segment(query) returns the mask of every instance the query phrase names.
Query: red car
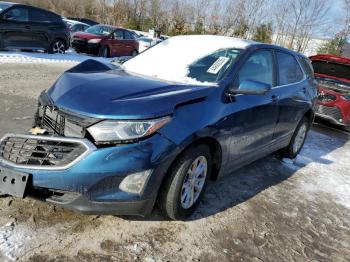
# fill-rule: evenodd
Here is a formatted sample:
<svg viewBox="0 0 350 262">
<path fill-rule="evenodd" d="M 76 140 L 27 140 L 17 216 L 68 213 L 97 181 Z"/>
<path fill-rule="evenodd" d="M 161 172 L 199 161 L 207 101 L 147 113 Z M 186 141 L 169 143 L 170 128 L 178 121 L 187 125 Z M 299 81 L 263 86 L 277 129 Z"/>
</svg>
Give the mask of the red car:
<svg viewBox="0 0 350 262">
<path fill-rule="evenodd" d="M 138 54 L 138 48 L 139 46 L 138 41 L 136 41 L 137 36 L 134 32 L 121 28 L 105 25 L 96 25 L 89 28 L 83 32 L 78 32 L 73 35 L 72 40 L 72 47 L 78 52 L 91 54 L 105 57 L 126 56 L 134 56 Z"/>
<path fill-rule="evenodd" d="M 345 130 L 350 131 L 350 58 L 341 57 L 332 55 L 322 54 L 310 57 L 315 73 L 316 80 L 318 81 L 318 89 L 319 93 L 316 114 L 316 116 L 327 120 L 337 125 L 342 126 Z"/>
</svg>

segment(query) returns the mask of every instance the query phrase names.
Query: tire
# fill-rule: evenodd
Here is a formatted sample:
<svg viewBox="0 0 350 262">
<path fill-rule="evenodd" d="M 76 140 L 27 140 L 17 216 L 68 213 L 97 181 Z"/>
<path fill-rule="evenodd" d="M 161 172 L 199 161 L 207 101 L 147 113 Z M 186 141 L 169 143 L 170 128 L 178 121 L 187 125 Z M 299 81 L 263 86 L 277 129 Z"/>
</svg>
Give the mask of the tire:
<svg viewBox="0 0 350 262">
<path fill-rule="evenodd" d="M 64 42 L 63 41 L 59 39 L 55 39 L 50 45 L 49 50 L 48 48 L 48 53 L 51 54 L 64 54 L 66 50 L 66 46 Z"/>
<path fill-rule="evenodd" d="M 138 51 L 136 50 L 134 50 L 131 55 L 133 57 L 137 56 L 138 55 Z"/>
<path fill-rule="evenodd" d="M 110 56 L 109 50 L 108 47 L 104 46 L 105 47 L 101 47 L 99 51 L 99 56 L 102 57 L 109 58 Z"/>
<path fill-rule="evenodd" d="M 300 152 L 303 147 L 304 144 L 310 127 L 310 124 L 308 118 L 304 117 L 303 118 L 299 123 L 293 135 L 289 145 L 285 148 L 281 150 L 281 157 L 286 157 L 292 159 L 296 158 L 296 157 Z"/>
<path fill-rule="evenodd" d="M 209 147 L 203 144 L 197 146 L 191 147 L 184 152 L 173 164 L 162 186 L 159 197 L 159 202 L 162 213 L 166 216 L 174 220 L 184 220 L 192 214 L 198 206 L 206 187 L 207 181 L 211 174 L 212 168 L 212 159 Z M 190 176 L 198 178 L 195 180 L 191 180 Z M 193 174 L 188 174 L 193 167 Z M 205 170 L 205 162 L 206 164 L 206 173 Z"/>
</svg>

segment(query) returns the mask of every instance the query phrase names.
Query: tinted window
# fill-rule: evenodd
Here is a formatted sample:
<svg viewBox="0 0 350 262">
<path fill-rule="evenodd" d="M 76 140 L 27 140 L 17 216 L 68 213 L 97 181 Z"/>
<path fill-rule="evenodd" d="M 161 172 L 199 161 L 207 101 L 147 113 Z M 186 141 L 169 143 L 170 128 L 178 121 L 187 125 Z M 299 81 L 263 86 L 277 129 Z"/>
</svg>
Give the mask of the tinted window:
<svg viewBox="0 0 350 262">
<path fill-rule="evenodd" d="M 132 33 L 128 31 L 124 31 L 125 35 L 125 39 L 130 40 L 134 40 L 135 39 L 133 34 Z"/>
<path fill-rule="evenodd" d="M 111 34 L 113 32 L 113 28 L 105 26 L 97 25 L 95 26 L 93 26 L 87 29 L 86 32 L 92 34 L 99 35 L 103 35 L 107 36 Z"/>
<path fill-rule="evenodd" d="M 299 57 L 299 60 L 303 68 L 306 73 L 308 78 L 314 78 L 314 73 L 311 62 L 310 60 L 304 57 Z"/>
<path fill-rule="evenodd" d="M 124 39 L 124 35 L 122 30 L 116 30 L 115 33 L 115 39 L 122 40 Z"/>
<path fill-rule="evenodd" d="M 294 83 L 299 82 L 303 79 L 303 73 L 297 61 L 294 56 L 286 53 L 278 52 L 276 53 L 277 57 L 278 64 L 279 80 L 279 85 L 286 85 Z"/>
<path fill-rule="evenodd" d="M 35 22 L 46 23 L 55 22 L 57 19 L 58 18 L 54 17 L 55 16 L 47 12 L 35 9 L 30 9 L 30 21 Z"/>
<path fill-rule="evenodd" d="M 6 20 L 13 21 L 26 22 L 29 20 L 28 17 L 28 9 L 21 7 L 15 7 L 17 8 L 12 8 L 12 9 L 5 13 L 4 17 Z"/>
<path fill-rule="evenodd" d="M 200 59 L 193 63 L 189 67 L 189 73 L 187 76 L 202 82 L 218 82 L 225 74 L 230 67 L 235 61 L 241 50 L 233 49 L 222 49 L 224 50 L 219 50 L 207 56 Z"/>
<path fill-rule="evenodd" d="M 274 82 L 273 71 L 273 57 L 270 51 L 265 50 L 263 51 L 257 51 L 248 59 L 240 70 L 236 79 L 235 84 L 237 87 L 245 80 L 261 82 L 273 86 Z"/>
</svg>

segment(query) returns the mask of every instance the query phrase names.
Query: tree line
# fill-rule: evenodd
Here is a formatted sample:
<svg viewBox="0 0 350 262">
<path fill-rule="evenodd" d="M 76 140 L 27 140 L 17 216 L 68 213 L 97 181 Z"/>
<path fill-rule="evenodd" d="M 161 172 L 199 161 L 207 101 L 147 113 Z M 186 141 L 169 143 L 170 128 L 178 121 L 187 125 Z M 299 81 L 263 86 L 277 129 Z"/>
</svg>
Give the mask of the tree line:
<svg viewBox="0 0 350 262">
<path fill-rule="evenodd" d="M 225 35 L 281 45 L 303 53 L 313 36 L 325 34 L 335 36 L 327 45 L 321 48 L 340 53 L 343 46 L 347 41 L 350 34 L 350 0 L 343 0 L 344 18 L 329 18 L 329 11 L 332 4 L 332 0 L 216 0 L 89 0 L 16 0 L 20 2 L 51 10 L 64 16 L 71 17 L 88 18 L 93 19 L 100 23 L 122 26 L 127 28 L 144 31 L 151 29 L 158 29 L 163 34 L 171 36 L 181 34 L 216 34 Z M 331 50 L 330 46 L 336 50 Z"/>
</svg>

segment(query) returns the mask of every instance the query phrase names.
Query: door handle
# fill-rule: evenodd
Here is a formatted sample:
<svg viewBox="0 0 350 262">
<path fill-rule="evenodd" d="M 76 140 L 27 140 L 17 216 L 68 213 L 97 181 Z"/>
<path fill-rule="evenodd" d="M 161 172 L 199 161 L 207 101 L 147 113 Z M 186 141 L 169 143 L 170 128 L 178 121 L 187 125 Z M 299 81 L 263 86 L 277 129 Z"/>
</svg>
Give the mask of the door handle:
<svg viewBox="0 0 350 262">
<path fill-rule="evenodd" d="M 272 95 L 271 98 L 272 102 L 276 103 L 279 99 L 279 96 L 275 95 Z"/>
<path fill-rule="evenodd" d="M 29 26 L 25 26 L 25 30 L 26 29 L 30 30 L 32 28 Z"/>
</svg>

